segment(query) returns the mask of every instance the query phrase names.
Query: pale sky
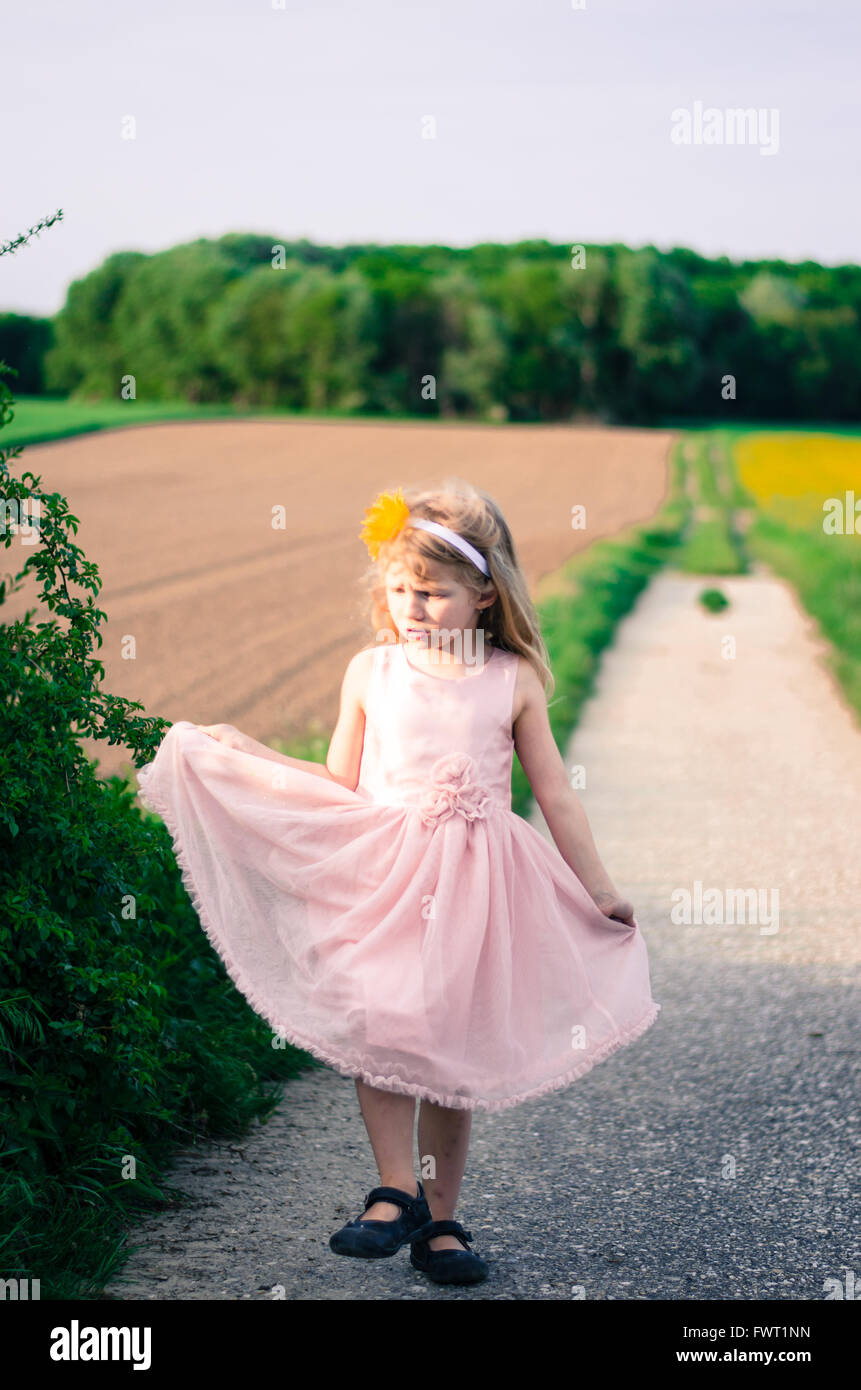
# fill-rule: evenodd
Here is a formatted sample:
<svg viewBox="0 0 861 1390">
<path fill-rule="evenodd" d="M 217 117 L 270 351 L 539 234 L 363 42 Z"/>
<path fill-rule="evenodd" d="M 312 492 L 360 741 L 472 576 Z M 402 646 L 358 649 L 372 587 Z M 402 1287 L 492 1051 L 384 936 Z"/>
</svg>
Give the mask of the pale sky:
<svg viewBox="0 0 861 1390">
<path fill-rule="evenodd" d="M 65 218 L 0 263 L 0 310 L 51 314 L 61 307 L 68 285 L 119 249 L 152 252 L 203 236 L 250 231 L 286 241 L 474 244 L 537 237 L 560 243 L 615 242 L 691 247 L 702 254 L 844 263 L 858 259 L 861 9 L 853 0 L 584 0 L 449 0 L 436 4 L 402 0 L 47 0 L 8 8 L 4 17 L 0 114 L 4 163 L 0 242 L 6 242 L 61 206 Z M 673 112 L 753 107 L 762 122 L 741 144 L 673 143 Z M 122 139 L 124 118 L 135 118 L 135 139 Z M 435 139 L 421 138 L 425 117 L 435 121 Z"/>
</svg>

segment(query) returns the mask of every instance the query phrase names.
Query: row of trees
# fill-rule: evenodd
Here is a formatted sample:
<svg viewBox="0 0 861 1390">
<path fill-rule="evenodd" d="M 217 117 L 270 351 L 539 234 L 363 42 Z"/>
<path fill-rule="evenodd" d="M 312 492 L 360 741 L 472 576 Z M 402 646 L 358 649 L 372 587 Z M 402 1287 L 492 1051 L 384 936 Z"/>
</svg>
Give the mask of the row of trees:
<svg viewBox="0 0 861 1390">
<path fill-rule="evenodd" d="M 705 259 L 686 249 L 590 247 L 572 257 L 572 247 L 539 242 L 467 248 L 379 246 L 328 247 L 237 233 L 214 241 L 203 239 L 153 255 L 120 252 L 70 287 L 64 307 L 52 321 L 0 314 L 0 356 L 19 368 L 18 390 L 115 400 L 124 377 L 134 376 L 137 399 L 171 399 L 305 410 L 542 421 L 590 418 L 621 423 L 650 423 L 684 417 L 847 420 L 856 418 L 861 376 L 861 268 Z"/>
</svg>

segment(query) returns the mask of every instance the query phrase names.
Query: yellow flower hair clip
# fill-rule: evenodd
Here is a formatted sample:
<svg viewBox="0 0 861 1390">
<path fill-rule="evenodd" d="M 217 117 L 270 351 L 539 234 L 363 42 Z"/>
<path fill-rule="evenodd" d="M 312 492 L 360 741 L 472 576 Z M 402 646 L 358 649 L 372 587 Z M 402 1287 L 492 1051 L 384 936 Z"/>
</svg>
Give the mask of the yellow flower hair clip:
<svg viewBox="0 0 861 1390">
<path fill-rule="evenodd" d="M 409 508 L 404 499 L 402 490 L 398 489 L 394 494 L 386 492 L 380 493 L 365 513 L 365 523 L 359 537 L 365 542 L 372 559 L 376 560 L 379 552 L 380 544 L 393 539 L 403 528 L 409 517 Z"/>
<path fill-rule="evenodd" d="M 377 559 L 381 543 L 391 540 L 399 534 L 405 525 L 424 530 L 441 538 L 454 546 L 472 562 L 486 578 L 490 573 L 487 559 L 467 540 L 446 526 L 428 519 L 417 517 L 413 518 L 403 496 L 402 489 L 394 493 L 380 493 L 365 513 L 365 523 L 358 537 L 364 541 L 373 560 Z"/>
</svg>

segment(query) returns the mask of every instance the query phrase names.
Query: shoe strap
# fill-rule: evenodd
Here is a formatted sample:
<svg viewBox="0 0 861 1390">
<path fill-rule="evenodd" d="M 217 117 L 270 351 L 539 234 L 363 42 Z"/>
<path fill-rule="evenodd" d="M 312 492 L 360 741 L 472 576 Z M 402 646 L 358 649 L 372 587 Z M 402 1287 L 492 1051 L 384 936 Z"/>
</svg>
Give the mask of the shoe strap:
<svg viewBox="0 0 861 1390">
<path fill-rule="evenodd" d="M 433 1221 L 421 1228 L 419 1237 L 423 1242 L 438 1235 L 450 1234 L 458 1237 L 467 1242 L 471 1242 L 473 1238 L 472 1233 L 464 1228 L 459 1222 L 451 1219 Z"/>
<path fill-rule="evenodd" d="M 406 1192 L 387 1186 L 380 1186 L 372 1189 L 365 1198 L 365 1209 L 379 1201 L 387 1201 L 398 1205 L 405 1210 L 412 1211 L 424 1200 L 423 1196 L 409 1196 Z"/>
</svg>

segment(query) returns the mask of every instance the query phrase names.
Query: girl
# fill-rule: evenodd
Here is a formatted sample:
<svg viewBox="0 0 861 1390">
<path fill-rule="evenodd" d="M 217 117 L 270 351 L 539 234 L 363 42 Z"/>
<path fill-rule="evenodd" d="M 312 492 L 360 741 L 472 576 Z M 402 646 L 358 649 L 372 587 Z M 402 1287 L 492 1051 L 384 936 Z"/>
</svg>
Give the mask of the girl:
<svg viewBox="0 0 861 1390">
<path fill-rule="evenodd" d="M 473 1109 L 496 1111 L 563 1088 L 651 1026 L 661 1007 L 651 999 L 647 953 L 631 904 L 616 891 L 603 866 L 551 732 L 546 709 L 547 655 L 507 523 L 492 497 L 454 479 L 441 490 L 381 493 L 367 510 L 362 535 L 372 559 L 374 643 L 352 657 L 342 683 L 340 712 L 324 766 L 279 754 L 227 725 L 174 724 L 138 779 L 143 803 L 162 816 L 172 836 L 184 882 L 203 926 L 239 990 L 279 1034 L 354 1080 L 382 1184 L 366 1195 L 364 1213 L 330 1237 L 333 1252 L 365 1258 L 386 1257 L 410 1242 L 412 1264 L 440 1283 L 474 1282 L 489 1272 L 454 1213 L 465 1167 Z M 559 852 L 511 808 L 510 775 L 515 748 Z M 428 1193 L 414 1175 L 412 1149 L 417 1098 L 419 1160 Z"/>
</svg>

